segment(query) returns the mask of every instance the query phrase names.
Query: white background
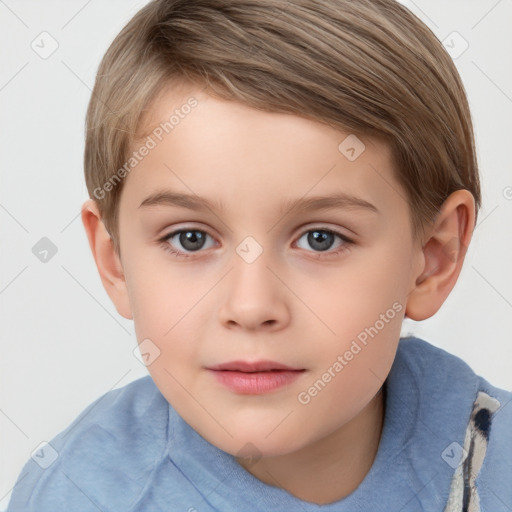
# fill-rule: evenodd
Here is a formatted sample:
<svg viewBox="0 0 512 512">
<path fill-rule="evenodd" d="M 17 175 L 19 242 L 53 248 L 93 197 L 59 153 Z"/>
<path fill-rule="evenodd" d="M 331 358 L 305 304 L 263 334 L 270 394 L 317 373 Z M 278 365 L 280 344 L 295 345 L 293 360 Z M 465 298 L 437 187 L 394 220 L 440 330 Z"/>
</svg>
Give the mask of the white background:
<svg viewBox="0 0 512 512">
<path fill-rule="evenodd" d="M 106 392 L 148 374 L 132 352 L 136 345 L 132 323 L 120 317 L 102 288 L 79 216 L 81 204 L 87 197 L 83 174 L 84 119 L 98 64 L 112 39 L 146 1 L 126 0 L 52 1 L 0 0 L 0 39 L 2 48 L 0 74 L 1 133 L 0 230 L 0 323 L 0 510 L 5 508 L 17 476 L 35 448 L 65 428 L 87 405 Z M 459 282 L 442 308 L 432 319 L 419 323 L 406 321 L 402 334 L 412 333 L 464 359 L 476 372 L 498 386 L 512 390 L 512 342 L 512 275 L 511 264 L 512 178 L 510 149 L 512 140 L 512 0 L 419 0 L 403 2 L 443 40 L 456 30 L 470 45 L 455 61 L 465 85 L 473 115 L 482 180 L 483 206 Z M 60 45 L 51 56 L 43 60 L 30 46 L 42 31 L 47 31 Z M 48 237 L 59 250 L 46 264 L 38 260 L 31 249 L 42 237 Z M 455 49 L 461 49 L 461 41 L 454 40 Z"/>
</svg>

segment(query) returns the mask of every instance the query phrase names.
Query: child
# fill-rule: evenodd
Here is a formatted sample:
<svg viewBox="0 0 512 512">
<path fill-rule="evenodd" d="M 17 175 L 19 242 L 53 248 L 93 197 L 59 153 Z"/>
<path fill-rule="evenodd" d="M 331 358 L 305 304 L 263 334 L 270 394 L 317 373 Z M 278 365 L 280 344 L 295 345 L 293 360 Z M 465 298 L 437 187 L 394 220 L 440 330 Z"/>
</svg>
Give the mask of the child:
<svg viewBox="0 0 512 512">
<path fill-rule="evenodd" d="M 472 123 L 464 89 L 453 62 L 430 30 L 395 0 L 154 0 L 141 9 L 115 39 L 100 64 L 87 115 L 85 174 L 90 197 L 82 209 L 82 219 L 103 284 L 121 316 L 133 320 L 141 355 L 151 375 L 100 397 L 22 469 L 8 511 L 383 511 L 506 511 L 512 507 L 512 393 L 492 386 L 460 359 L 417 338 L 399 338 L 404 316 L 419 321 L 436 314 L 457 281 L 481 203 Z"/>
</svg>

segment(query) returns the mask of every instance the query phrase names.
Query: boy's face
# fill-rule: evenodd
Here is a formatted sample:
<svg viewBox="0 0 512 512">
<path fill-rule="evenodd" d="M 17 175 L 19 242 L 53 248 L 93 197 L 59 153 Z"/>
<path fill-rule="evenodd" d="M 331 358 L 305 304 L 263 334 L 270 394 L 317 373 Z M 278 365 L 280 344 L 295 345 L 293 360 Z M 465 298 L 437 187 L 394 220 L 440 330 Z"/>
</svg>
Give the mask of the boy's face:
<svg viewBox="0 0 512 512">
<path fill-rule="evenodd" d="M 292 453 L 338 431 L 368 408 L 389 372 L 396 350 L 409 292 L 413 289 L 423 261 L 421 248 L 413 243 L 405 192 L 393 176 L 389 150 L 384 144 L 364 137 L 364 152 L 353 137 L 339 147 L 349 134 L 295 116 L 257 111 L 241 104 L 215 99 L 195 88 L 183 86 L 162 97 L 151 109 L 151 129 L 168 120 L 176 108 L 182 113 L 171 132 L 159 142 L 127 176 L 119 206 L 119 225 L 121 260 L 138 341 L 142 342 L 152 361 L 148 369 L 158 388 L 182 417 L 209 442 L 234 455 L 249 441 L 263 456 Z M 298 370 L 293 372 L 254 374 L 215 371 L 208 368 L 235 361 L 256 362 L 266 360 Z M 336 195 L 351 195 L 373 205 L 375 209 L 341 202 L 329 208 L 289 208 L 289 203 Z M 194 209 L 163 201 L 164 194 L 184 194 L 209 201 L 213 206 Z M 181 108 L 192 95 L 198 102 L 194 108 Z M 147 200 L 160 193 L 160 202 Z"/>
</svg>

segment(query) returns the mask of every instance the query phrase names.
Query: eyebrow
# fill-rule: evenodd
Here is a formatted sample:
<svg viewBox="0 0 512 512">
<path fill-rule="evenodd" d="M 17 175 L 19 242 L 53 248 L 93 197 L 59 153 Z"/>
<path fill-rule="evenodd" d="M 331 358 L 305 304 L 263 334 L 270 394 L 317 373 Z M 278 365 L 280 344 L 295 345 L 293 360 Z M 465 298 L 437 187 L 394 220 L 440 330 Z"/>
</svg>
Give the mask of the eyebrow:
<svg viewBox="0 0 512 512">
<path fill-rule="evenodd" d="M 280 213 L 301 212 L 307 212 L 317 210 L 340 209 L 354 210 L 355 209 L 371 211 L 375 213 L 380 213 L 375 205 L 363 199 L 347 193 L 340 192 L 325 196 L 317 196 L 306 198 L 293 199 L 281 204 Z M 224 211 L 222 203 L 214 202 L 196 195 L 180 193 L 165 190 L 153 193 L 144 199 L 139 206 L 139 208 L 143 207 L 162 206 L 172 206 L 185 208 L 198 211 L 215 210 L 222 212 Z"/>
<path fill-rule="evenodd" d="M 143 207 L 162 206 L 175 206 L 200 211 L 216 209 L 216 210 L 223 211 L 222 203 L 214 203 L 206 199 L 196 195 L 172 192 L 166 190 L 153 193 L 144 199 L 139 206 L 139 208 Z"/>
</svg>

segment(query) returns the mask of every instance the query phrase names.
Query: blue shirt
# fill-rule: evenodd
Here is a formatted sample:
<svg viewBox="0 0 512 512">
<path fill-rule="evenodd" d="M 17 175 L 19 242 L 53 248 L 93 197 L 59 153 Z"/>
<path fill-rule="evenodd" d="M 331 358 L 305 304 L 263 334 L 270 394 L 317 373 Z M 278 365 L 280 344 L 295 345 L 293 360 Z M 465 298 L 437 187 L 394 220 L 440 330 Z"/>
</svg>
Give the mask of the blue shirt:
<svg viewBox="0 0 512 512">
<path fill-rule="evenodd" d="M 19 476 L 7 512 L 98 512 L 169 511 L 192 512 L 269 512 L 311 512 L 321 510 L 327 512 L 417 512 L 451 512 L 467 510 L 469 503 L 479 503 L 481 512 L 512 511 L 512 393 L 492 386 L 459 358 L 422 340 L 410 337 L 401 339 L 390 373 L 386 381 L 386 405 L 383 429 L 377 454 L 371 469 L 357 489 L 344 499 L 327 505 L 318 505 L 300 500 L 284 490 L 261 482 L 236 462 L 235 458 L 206 441 L 175 412 L 148 376 L 105 394 L 85 409 L 75 421 L 25 464 Z"/>
</svg>

